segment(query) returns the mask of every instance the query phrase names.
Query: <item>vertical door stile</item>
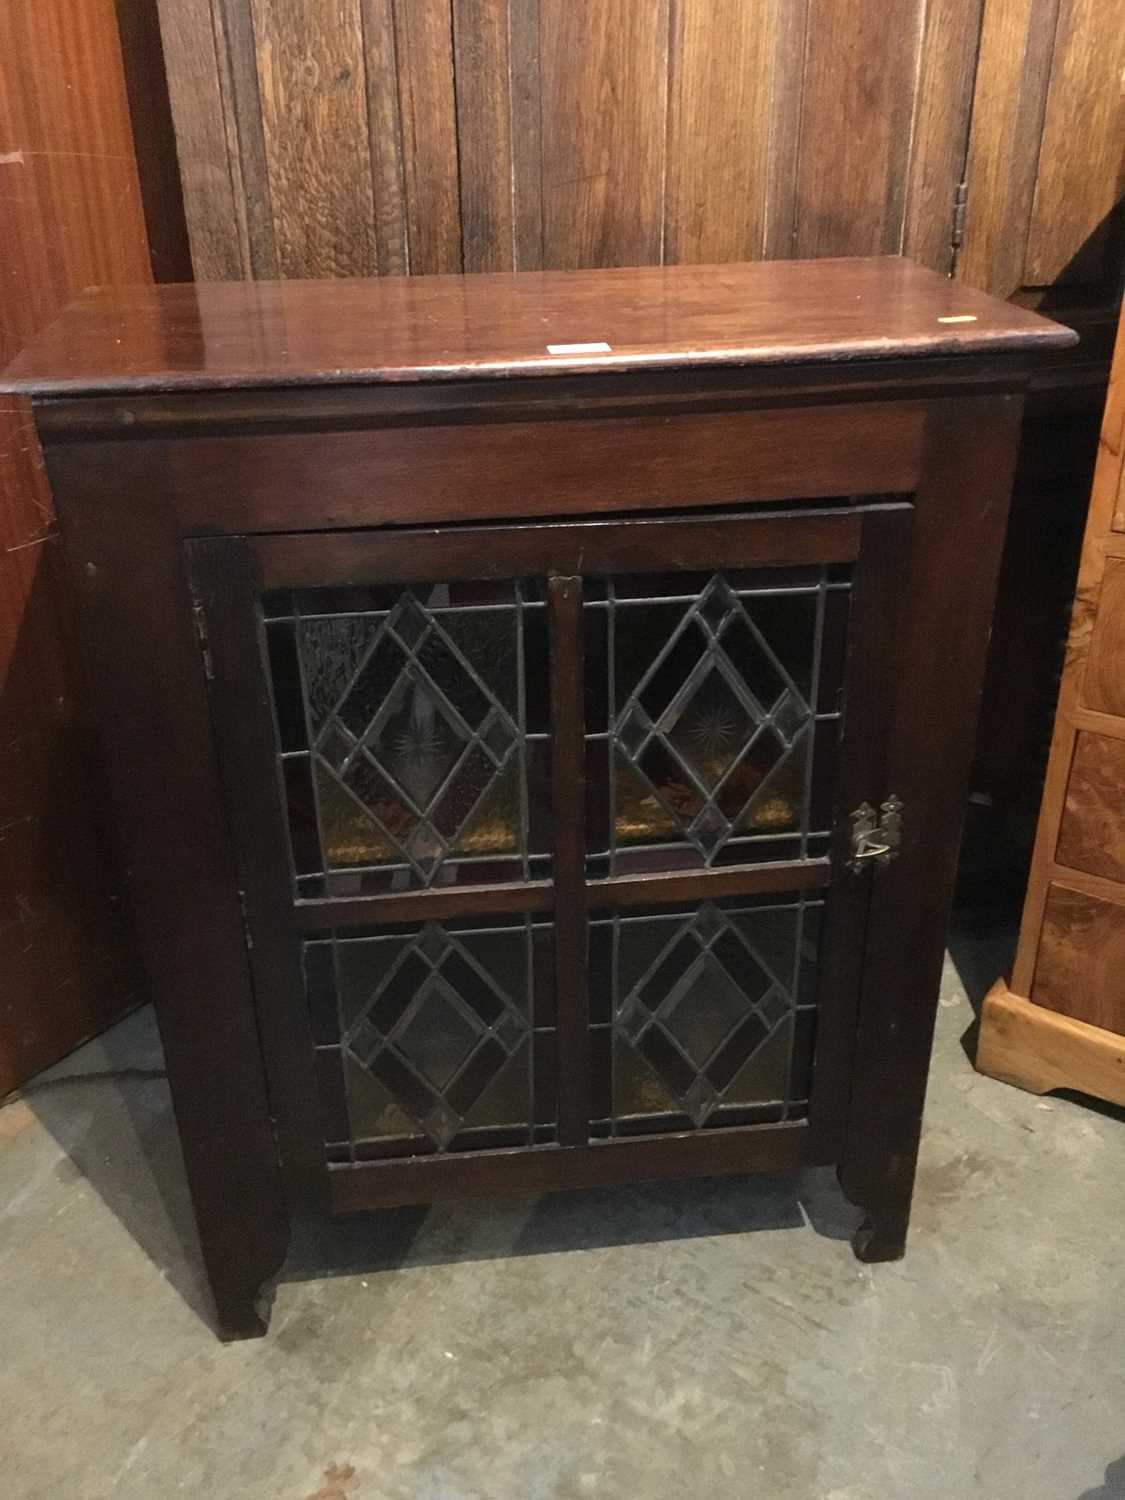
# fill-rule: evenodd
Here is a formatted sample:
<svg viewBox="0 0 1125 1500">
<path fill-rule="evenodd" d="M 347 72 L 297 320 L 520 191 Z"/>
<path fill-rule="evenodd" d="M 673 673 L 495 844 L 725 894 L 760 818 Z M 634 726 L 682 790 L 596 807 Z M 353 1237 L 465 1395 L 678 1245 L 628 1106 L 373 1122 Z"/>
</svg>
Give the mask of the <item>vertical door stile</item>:
<svg viewBox="0 0 1125 1500">
<path fill-rule="evenodd" d="M 585 862 L 585 795 L 583 589 L 578 577 L 554 576 L 549 579 L 552 809 L 556 898 L 555 952 L 558 1013 L 559 1140 L 562 1146 L 584 1145 L 589 1139 L 589 1055 Z"/>
</svg>

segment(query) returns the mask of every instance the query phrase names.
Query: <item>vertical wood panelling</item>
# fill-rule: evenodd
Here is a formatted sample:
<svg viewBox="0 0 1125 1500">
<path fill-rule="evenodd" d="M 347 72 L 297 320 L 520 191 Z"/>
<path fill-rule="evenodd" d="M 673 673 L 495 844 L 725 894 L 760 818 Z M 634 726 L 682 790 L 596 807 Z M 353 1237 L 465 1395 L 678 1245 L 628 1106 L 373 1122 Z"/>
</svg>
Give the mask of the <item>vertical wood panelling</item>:
<svg viewBox="0 0 1125 1500">
<path fill-rule="evenodd" d="M 797 254 L 806 256 L 859 255 L 898 251 L 901 247 L 911 133 L 925 0 L 884 0 L 876 6 L 868 0 L 817 0 L 810 14 L 798 183 Z"/>
<path fill-rule="evenodd" d="M 926 11 L 908 176 L 905 221 L 902 246 L 904 253 L 940 272 L 949 272 L 953 257 L 955 196 L 965 168 L 969 121 L 981 28 L 984 0 L 929 0 Z"/>
<path fill-rule="evenodd" d="M 513 230 L 516 270 L 539 269 L 543 263 L 543 225 L 539 0 L 508 0 L 510 71 L 509 81 L 513 186 Z"/>
<path fill-rule="evenodd" d="M 394 20 L 394 0 L 361 0 L 366 54 L 366 76 L 377 259 L 380 274 L 405 274 L 409 268 L 401 125 L 399 109 L 397 61 Z"/>
<path fill-rule="evenodd" d="M 651 264 L 661 262 L 662 247 L 669 20 L 669 0 L 590 0 L 579 6 L 572 0 L 540 0 L 540 50 L 544 264 L 559 268 Z"/>
<path fill-rule="evenodd" d="M 459 0 L 455 7 L 455 64 L 463 265 L 466 272 L 515 269 L 514 214 L 508 0 Z"/>
<path fill-rule="evenodd" d="M 1120 0 L 1063 0 L 1060 11 L 1053 70 L 1048 94 L 1024 278 L 1030 285 L 1046 285 L 1061 281 L 1099 281 L 1120 271 L 1108 261 L 1121 251 L 1120 223 L 1115 220 L 1125 196 L 1125 4 Z"/>
<path fill-rule="evenodd" d="M 258 65 L 263 128 L 279 270 L 283 276 L 324 277 L 373 274 L 377 268 L 365 84 L 363 34 L 358 0 L 318 0 L 315 6 L 300 0 L 251 0 Z"/>
<path fill-rule="evenodd" d="M 971 284 L 1000 295 L 1011 295 L 1023 284 L 1028 228 L 1039 157 L 1039 143 L 1054 43 L 1059 0 L 988 0 L 985 10 L 975 88 L 967 176 L 970 187 L 958 275 Z"/>
<path fill-rule="evenodd" d="M 239 230 L 243 246 L 243 259 L 254 277 L 277 278 L 280 273 L 267 160 L 252 11 L 246 0 L 211 0 L 231 178 L 239 205 Z"/>
<path fill-rule="evenodd" d="M 670 262 L 704 263 L 761 258 L 765 252 L 772 213 L 771 192 L 786 193 L 785 179 L 773 176 L 770 165 L 779 148 L 778 129 L 796 141 L 803 56 L 786 15 L 789 0 L 771 0 L 749 7 L 740 0 L 673 0 L 670 72 L 665 257 Z"/>
<path fill-rule="evenodd" d="M 250 272 L 239 224 L 245 213 L 244 196 L 232 177 L 220 73 L 221 64 L 214 33 L 211 0 L 158 0 L 162 39 L 175 124 L 181 176 L 195 276 L 202 280 L 240 279 Z"/>
<path fill-rule="evenodd" d="M 414 275 L 461 271 L 461 234 L 456 107 L 454 93 L 451 0 L 395 0 L 395 34 L 398 71 L 410 270 Z"/>
</svg>

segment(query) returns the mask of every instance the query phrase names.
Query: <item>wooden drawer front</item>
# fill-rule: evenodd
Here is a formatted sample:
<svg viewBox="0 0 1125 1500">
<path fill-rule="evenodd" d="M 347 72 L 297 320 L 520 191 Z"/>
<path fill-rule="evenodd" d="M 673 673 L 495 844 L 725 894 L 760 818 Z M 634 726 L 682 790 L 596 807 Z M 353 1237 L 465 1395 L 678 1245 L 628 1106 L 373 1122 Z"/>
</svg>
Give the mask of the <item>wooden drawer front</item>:
<svg viewBox="0 0 1125 1500">
<path fill-rule="evenodd" d="M 1109 557 L 1106 562 L 1098 598 L 1092 637 L 1081 689 L 1082 705 L 1099 712 L 1125 717 L 1125 559 Z"/>
<path fill-rule="evenodd" d="M 298 530 L 307 525 L 310 492 L 319 495 L 318 521 L 326 528 L 471 519 L 523 517 L 913 491 L 919 479 L 925 411 L 923 403 L 905 402 L 628 417 L 583 417 L 554 421 L 394 427 L 332 432 L 155 440 L 145 445 L 165 487 L 172 474 L 177 509 L 186 530 Z M 106 462 L 120 461 L 113 445 L 100 445 Z"/>
<path fill-rule="evenodd" d="M 1125 1033 L 1125 996 L 1122 992 L 1122 975 L 1125 971 L 1125 905 L 1053 882 L 1049 887 L 1031 996 L 1032 1001 L 1060 1013 L 1117 1033 Z"/>
<path fill-rule="evenodd" d="M 1079 732 L 1076 739 L 1056 852 L 1056 863 L 1068 868 L 1125 884 L 1125 740 L 1091 732 Z"/>
</svg>

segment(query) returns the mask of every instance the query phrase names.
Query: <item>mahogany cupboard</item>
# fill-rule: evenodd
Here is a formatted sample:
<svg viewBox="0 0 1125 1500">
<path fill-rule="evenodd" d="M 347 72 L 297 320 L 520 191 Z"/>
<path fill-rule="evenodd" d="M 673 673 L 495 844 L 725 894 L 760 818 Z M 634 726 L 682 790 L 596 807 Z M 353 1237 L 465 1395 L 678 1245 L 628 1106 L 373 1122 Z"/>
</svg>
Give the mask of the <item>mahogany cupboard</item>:
<svg viewBox="0 0 1125 1500">
<path fill-rule="evenodd" d="M 1036 355 L 1073 341 L 1068 330 L 897 259 L 342 282 L 170 286 L 85 296 L 14 365 L 8 387 L 31 394 L 66 537 L 208 1271 L 226 1334 L 261 1332 L 255 1294 L 284 1258 L 288 1215 L 311 1207 L 343 1212 L 461 1194 L 540 1191 L 598 1182 L 838 1163 L 844 1189 L 867 1213 L 855 1247 L 869 1261 L 903 1254 L 934 1007 L 985 644 L 1026 380 Z"/>
</svg>

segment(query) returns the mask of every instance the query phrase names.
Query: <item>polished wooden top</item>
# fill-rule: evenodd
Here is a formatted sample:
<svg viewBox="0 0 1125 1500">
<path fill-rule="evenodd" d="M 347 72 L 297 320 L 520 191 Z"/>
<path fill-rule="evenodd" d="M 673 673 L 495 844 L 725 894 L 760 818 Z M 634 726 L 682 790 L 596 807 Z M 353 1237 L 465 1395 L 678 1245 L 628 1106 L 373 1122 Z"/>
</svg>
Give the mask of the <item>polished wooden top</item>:
<svg viewBox="0 0 1125 1500">
<path fill-rule="evenodd" d="M 38 396 L 408 382 L 617 370 L 779 365 L 1061 348 L 1077 340 L 1069 329 L 896 257 L 327 281 L 209 283 L 96 289 L 78 299 L 14 361 L 0 381 L 0 389 Z"/>
</svg>

